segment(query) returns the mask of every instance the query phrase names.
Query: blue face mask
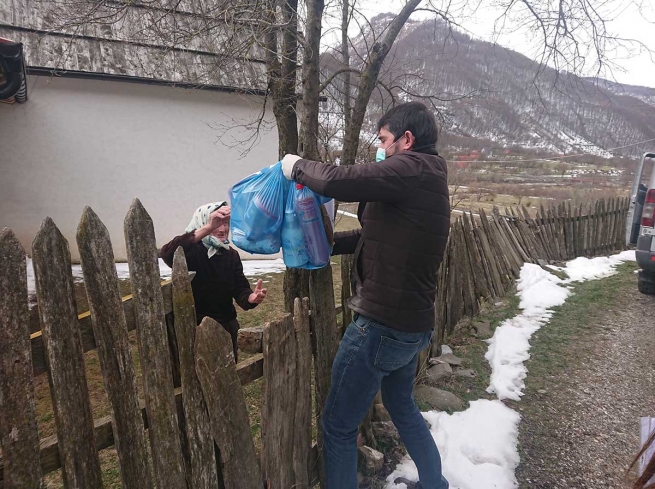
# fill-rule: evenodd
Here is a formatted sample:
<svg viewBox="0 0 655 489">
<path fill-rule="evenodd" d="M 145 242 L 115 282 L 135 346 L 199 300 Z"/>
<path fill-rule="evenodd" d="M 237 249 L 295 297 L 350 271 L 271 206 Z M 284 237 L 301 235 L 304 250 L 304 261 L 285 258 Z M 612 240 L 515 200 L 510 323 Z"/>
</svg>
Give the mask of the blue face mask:
<svg viewBox="0 0 655 489">
<path fill-rule="evenodd" d="M 389 149 L 399 142 L 399 140 L 393 143 L 387 148 L 378 148 L 376 152 L 376 162 L 380 162 L 386 159 L 386 153 L 388 149 Z"/>
</svg>

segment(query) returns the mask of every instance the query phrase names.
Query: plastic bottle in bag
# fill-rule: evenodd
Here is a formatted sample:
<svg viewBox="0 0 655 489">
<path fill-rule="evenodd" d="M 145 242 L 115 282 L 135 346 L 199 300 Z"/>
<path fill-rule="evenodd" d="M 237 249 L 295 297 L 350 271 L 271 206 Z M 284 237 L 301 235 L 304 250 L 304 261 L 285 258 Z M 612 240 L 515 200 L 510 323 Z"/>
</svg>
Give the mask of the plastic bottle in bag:
<svg viewBox="0 0 655 489">
<path fill-rule="evenodd" d="M 302 228 L 294 207 L 293 191 L 290 190 L 281 231 L 281 239 L 282 243 L 283 259 L 286 266 L 292 268 L 301 268 L 309 262 L 309 257 L 307 253 L 305 238 Z"/>
<path fill-rule="evenodd" d="M 319 267 L 325 265 L 329 261 L 330 251 L 326 236 L 318 203 L 311 192 L 300 192 L 296 201 L 296 213 L 305 238 L 307 253 L 312 265 Z M 296 185 L 297 190 L 303 190 L 304 186 L 300 184 Z"/>
<path fill-rule="evenodd" d="M 244 217 L 244 222 L 248 223 L 250 230 L 248 239 L 252 241 L 259 241 L 274 233 L 274 230 L 279 223 L 279 217 L 273 214 L 273 209 L 269 209 L 261 200 L 259 195 L 256 195 L 249 204 Z"/>
</svg>

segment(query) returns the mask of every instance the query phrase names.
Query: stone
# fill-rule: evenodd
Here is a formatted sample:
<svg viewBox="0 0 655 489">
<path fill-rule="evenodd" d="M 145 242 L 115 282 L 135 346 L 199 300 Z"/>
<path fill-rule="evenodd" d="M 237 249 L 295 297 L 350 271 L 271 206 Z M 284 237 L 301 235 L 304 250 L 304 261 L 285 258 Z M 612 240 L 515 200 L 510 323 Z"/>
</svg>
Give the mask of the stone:
<svg viewBox="0 0 655 489">
<path fill-rule="evenodd" d="M 537 391 L 539 394 L 546 394 L 547 392 L 546 390 L 541 389 Z"/>
<path fill-rule="evenodd" d="M 364 475 L 373 476 L 382 470 L 384 466 L 384 455 L 378 451 L 366 446 L 358 447 L 358 465 L 359 469 Z"/>
<path fill-rule="evenodd" d="M 434 409 L 445 411 L 452 411 L 462 409 L 464 406 L 464 401 L 454 394 L 434 387 L 423 385 L 418 385 L 414 387 L 414 392 L 415 398 L 428 404 Z"/>
<path fill-rule="evenodd" d="M 547 267 L 549 264 L 546 260 L 542 259 L 538 259 L 537 262 L 541 267 Z"/>
<path fill-rule="evenodd" d="M 461 366 L 462 364 L 462 360 L 458 357 L 451 353 L 447 353 L 449 354 L 443 354 L 437 359 L 439 360 L 450 365 L 457 366 Z"/>
<path fill-rule="evenodd" d="M 493 332 L 491 326 L 489 322 L 478 322 L 473 325 L 472 329 L 475 331 L 474 336 L 483 339 L 487 339 L 493 337 Z"/>
<path fill-rule="evenodd" d="M 388 412 L 385 407 L 381 404 L 374 404 L 373 409 L 373 419 L 376 421 L 391 421 L 391 418 Z"/>
<path fill-rule="evenodd" d="M 386 447 L 396 447 L 401 444 L 398 432 L 395 426 L 391 421 L 383 422 L 374 422 L 371 423 L 371 428 L 377 442 L 382 444 Z"/>
<path fill-rule="evenodd" d="M 452 354 L 453 352 L 452 348 L 447 345 L 441 345 L 440 348 L 440 353 L 441 355 L 446 354 Z"/>
<path fill-rule="evenodd" d="M 473 370 L 469 369 L 459 369 L 454 372 L 454 376 L 468 378 L 473 378 L 477 377 L 477 373 Z"/>
<path fill-rule="evenodd" d="M 430 385 L 435 384 L 443 380 L 451 377 L 453 372 L 452 367 L 447 363 L 438 363 L 427 369 L 426 374 L 427 377 L 425 382 Z"/>
</svg>

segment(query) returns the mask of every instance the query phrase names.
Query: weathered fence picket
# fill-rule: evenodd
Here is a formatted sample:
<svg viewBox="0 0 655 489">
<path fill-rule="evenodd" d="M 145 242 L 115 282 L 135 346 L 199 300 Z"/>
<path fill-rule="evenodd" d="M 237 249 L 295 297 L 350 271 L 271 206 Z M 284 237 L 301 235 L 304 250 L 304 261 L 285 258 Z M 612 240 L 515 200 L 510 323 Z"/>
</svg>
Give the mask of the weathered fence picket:
<svg viewBox="0 0 655 489">
<path fill-rule="evenodd" d="M 112 245 L 107 229 L 90 207 L 86 207 L 77 231 L 77 240 L 95 339 L 106 391 L 111 405 L 112 413 L 114 442 L 118 454 L 122 484 L 124 488 L 153 488 L 142 418 L 138 400 L 138 395 L 133 362 L 128 335 L 127 326 L 122 308 Z"/>
<path fill-rule="evenodd" d="M 42 327 L 48 374 L 58 441 L 58 449 L 62 467 L 62 474 L 65 486 L 69 488 L 90 489 L 103 487 L 99 459 L 95 445 L 92 413 L 89 399 L 84 362 L 77 322 L 77 316 L 68 243 L 50 218 L 46 218 L 33 242 L 32 254 L 39 311 Z"/>
<path fill-rule="evenodd" d="M 27 278 L 25 250 L 11 230 L 4 229 L 0 231 L 0 321 L 0 417 L 0 444 L 3 456 L 1 465 L 6 488 L 38 489 L 42 487 L 42 480 L 39 456 L 39 440 L 36 416 L 34 387 L 30 354 L 28 321 L 29 315 L 27 300 Z"/>
<path fill-rule="evenodd" d="M 311 461 L 312 429 L 311 421 L 312 415 L 312 384 L 311 380 L 312 352 L 309 313 L 309 301 L 306 297 L 302 300 L 296 298 L 294 304 L 294 312 L 293 319 L 296 348 L 296 388 L 293 453 L 293 469 L 295 476 L 295 489 L 308 489 L 311 485 L 314 468 L 310 465 Z"/>
<path fill-rule="evenodd" d="M 186 439 L 185 465 L 190 472 L 187 476 L 191 482 L 190 487 L 194 489 L 218 488 L 218 478 L 213 439 L 211 435 L 209 414 L 200 383 L 197 377 L 195 363 L 196 319 L 194 300 L 185 256 L 182 248 L 178 248 L 174 253 L 172 280 L 173 286 L 173 298 L 174 322 L 179 352 L 180 372 L 182 387 L 182 398 Z"/>
<path fill-rule="evenodd" d="M 150 439 L 157 486 L 175 489 L 186 489 L 184 466 L 174 394 L 173 380 L 159 275 L 158 259 L 153 222 L 139 200 L 135 199 L 125 219 L 125 237 L 137 326 L 137 335 L 143 378 L 144 394 L 149 427 L 148 431 Z"/>
<path fill-rule="evenodd" d="M 259 464 L 257 461 L 244 397 L 236 370 L 231 337 L 228 332 L 212 319 L 206 317 L 197 328 L 195 346 L 195 366 L 209 414 L 211 433 L 220 451 L 219 464 L 225 489 L 261 489 L 263 485 Z"/>
</svg>

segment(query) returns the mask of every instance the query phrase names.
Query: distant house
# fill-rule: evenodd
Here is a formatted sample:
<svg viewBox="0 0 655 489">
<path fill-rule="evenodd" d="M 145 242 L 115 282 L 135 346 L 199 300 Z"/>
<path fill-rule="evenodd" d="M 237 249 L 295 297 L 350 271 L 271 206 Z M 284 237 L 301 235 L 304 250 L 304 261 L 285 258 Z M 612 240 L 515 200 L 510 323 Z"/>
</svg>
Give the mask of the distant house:
<svg viewBox="0 0 655 489">
<path fill-rule="evenodd" d="M 45 216 L 51 216 L 69 241 L 74 260 L 78 257 L 75 242 L 76 228 L 84 206 L 90 205 L 107 225 L 113 241 L 117 260 L 126 259 L 122 222 L 133 198 L 138 197 L 152 216 L 159 246 L 184 230 L 198 204 L 226 199 L 230 185 L 278 159 L 278 138 L 272 113 L 263 114 L 266 123 L 256 145 L 243 157 L 247 144 L 246 126 L 261 117 L 266 84 L 265 63 L 255 54 L 245 59 L 219 60 L 213 49 L 219 39 L 201 40 L 193 46 L 161 46 L 156 39 L 135 41 L 135 30 L 126 35 L 124 25 L 86 25 L 82 35 L 73 40 L 67 33 L 53 27 L 47 1 L 10 0 L 0 3 L 0 37 L 15 42 L 23 51 L 26 93 L 7 101 L 25 103 L 0 104 L 0 227 L 11 227 L 27 249 Z M 144 5 L 124 4 L 141 11 L 134 14 L 143 16 Z M 0 87 L 8 80 L 0 74 Z"/>
</svg>

